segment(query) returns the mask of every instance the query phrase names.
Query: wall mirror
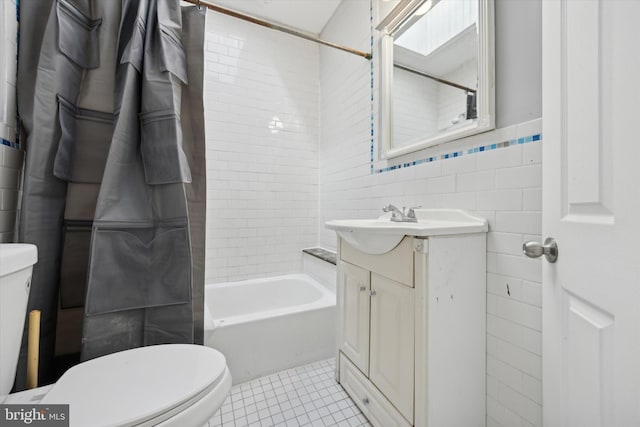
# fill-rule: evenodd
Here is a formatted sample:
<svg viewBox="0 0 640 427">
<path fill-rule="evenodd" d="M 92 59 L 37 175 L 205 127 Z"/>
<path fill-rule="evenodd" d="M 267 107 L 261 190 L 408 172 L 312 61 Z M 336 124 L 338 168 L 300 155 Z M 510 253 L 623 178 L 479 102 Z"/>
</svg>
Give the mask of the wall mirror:
<svg viewBox="0 0 640 427">
<path fill-rule="evenodd" d="M 494 74 L 493 0 L 400 0 L 376 28 L 381 31 L 380 48 L 380 116 L 381 158 L 391 158 L 431 146 L 490 130 L 495 127 L 494 98 Z"/>
</svg>

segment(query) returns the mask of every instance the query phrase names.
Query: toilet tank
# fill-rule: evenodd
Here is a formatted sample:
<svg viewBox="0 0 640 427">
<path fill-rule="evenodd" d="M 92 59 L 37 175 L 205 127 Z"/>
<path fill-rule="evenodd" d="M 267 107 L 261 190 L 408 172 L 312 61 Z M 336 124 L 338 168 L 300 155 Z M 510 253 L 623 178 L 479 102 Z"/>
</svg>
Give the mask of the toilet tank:
<svg viewBox="0 0 640 427">
<path fill-rule="evenodd" d="M 37 261 L 37 251 L 36 246 L 28 244 L 0 244 L 0 401 L 2 401 L 2 396 L 7 395 L 13 386 L 21 343 L 29 293 L 33 266 Z"/>
</svg>

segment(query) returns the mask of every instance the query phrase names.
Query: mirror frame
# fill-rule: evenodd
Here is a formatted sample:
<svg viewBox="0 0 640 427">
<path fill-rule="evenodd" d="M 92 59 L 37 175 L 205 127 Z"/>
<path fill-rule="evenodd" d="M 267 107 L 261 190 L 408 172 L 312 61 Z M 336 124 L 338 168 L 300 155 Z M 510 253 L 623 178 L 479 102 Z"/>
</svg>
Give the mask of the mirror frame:
<svg viewBox="0 0 640 427">
<path fill-rule="evenodd" d="M 478 116 L 477 121 L 440 135 L 422 139 L 408 146 L 397 148 L 392 148 L 393 119 L 393 35 L 411 16 L 420 7 L 429 0 L 401 0 L 380 23 L 375 29 L 380 30 L 380 93 L 379 116 L 381 149 L 379 153 L 381 159 L 389 159 L 417 151 L 429 147 L 460 139 L 472 135 L 495 129 L 495 77 L 494 72 L 495 66 L 494 51 L 495 47 L 494 38 L 494 0 L 478 0 L 478 77 L 477 106 Z"/>
</svg>

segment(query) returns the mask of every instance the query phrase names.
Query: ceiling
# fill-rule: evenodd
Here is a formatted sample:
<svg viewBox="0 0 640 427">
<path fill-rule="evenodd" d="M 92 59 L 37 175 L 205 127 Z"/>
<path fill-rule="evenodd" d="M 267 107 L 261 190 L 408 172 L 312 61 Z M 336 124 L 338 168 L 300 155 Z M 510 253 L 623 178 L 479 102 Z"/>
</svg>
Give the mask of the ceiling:
<svg viewBox="0 0 640 427">
<path fill-rule="evenodd" d="M 333 14 L 341 0 L 210 0 L 210 2 L 226 8 L 269 21 L 282 24 L 316 34 L 319 34 Z"/>
</svg>

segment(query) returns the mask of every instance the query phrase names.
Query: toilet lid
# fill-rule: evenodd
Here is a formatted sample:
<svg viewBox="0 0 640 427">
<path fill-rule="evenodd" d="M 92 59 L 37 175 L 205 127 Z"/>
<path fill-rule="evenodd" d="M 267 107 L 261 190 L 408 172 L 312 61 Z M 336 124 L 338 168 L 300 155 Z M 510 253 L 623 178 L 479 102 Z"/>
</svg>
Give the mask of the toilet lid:
<svg viewBox="0 0 640 427">
<path fill-rule="evenodd" d="M 144 347 L 103 356 L 77 365 L 67 371 L 40 402 L 42 404 L 69 404 L 71 426 L 92 426 L 101 425 L 130 426 L 152 419 L 192 399 L 214 385 L 225 371 L 226 361 L 223 355 L 212 348 L 196 345 L 169 344 Z"/>
</svg>

